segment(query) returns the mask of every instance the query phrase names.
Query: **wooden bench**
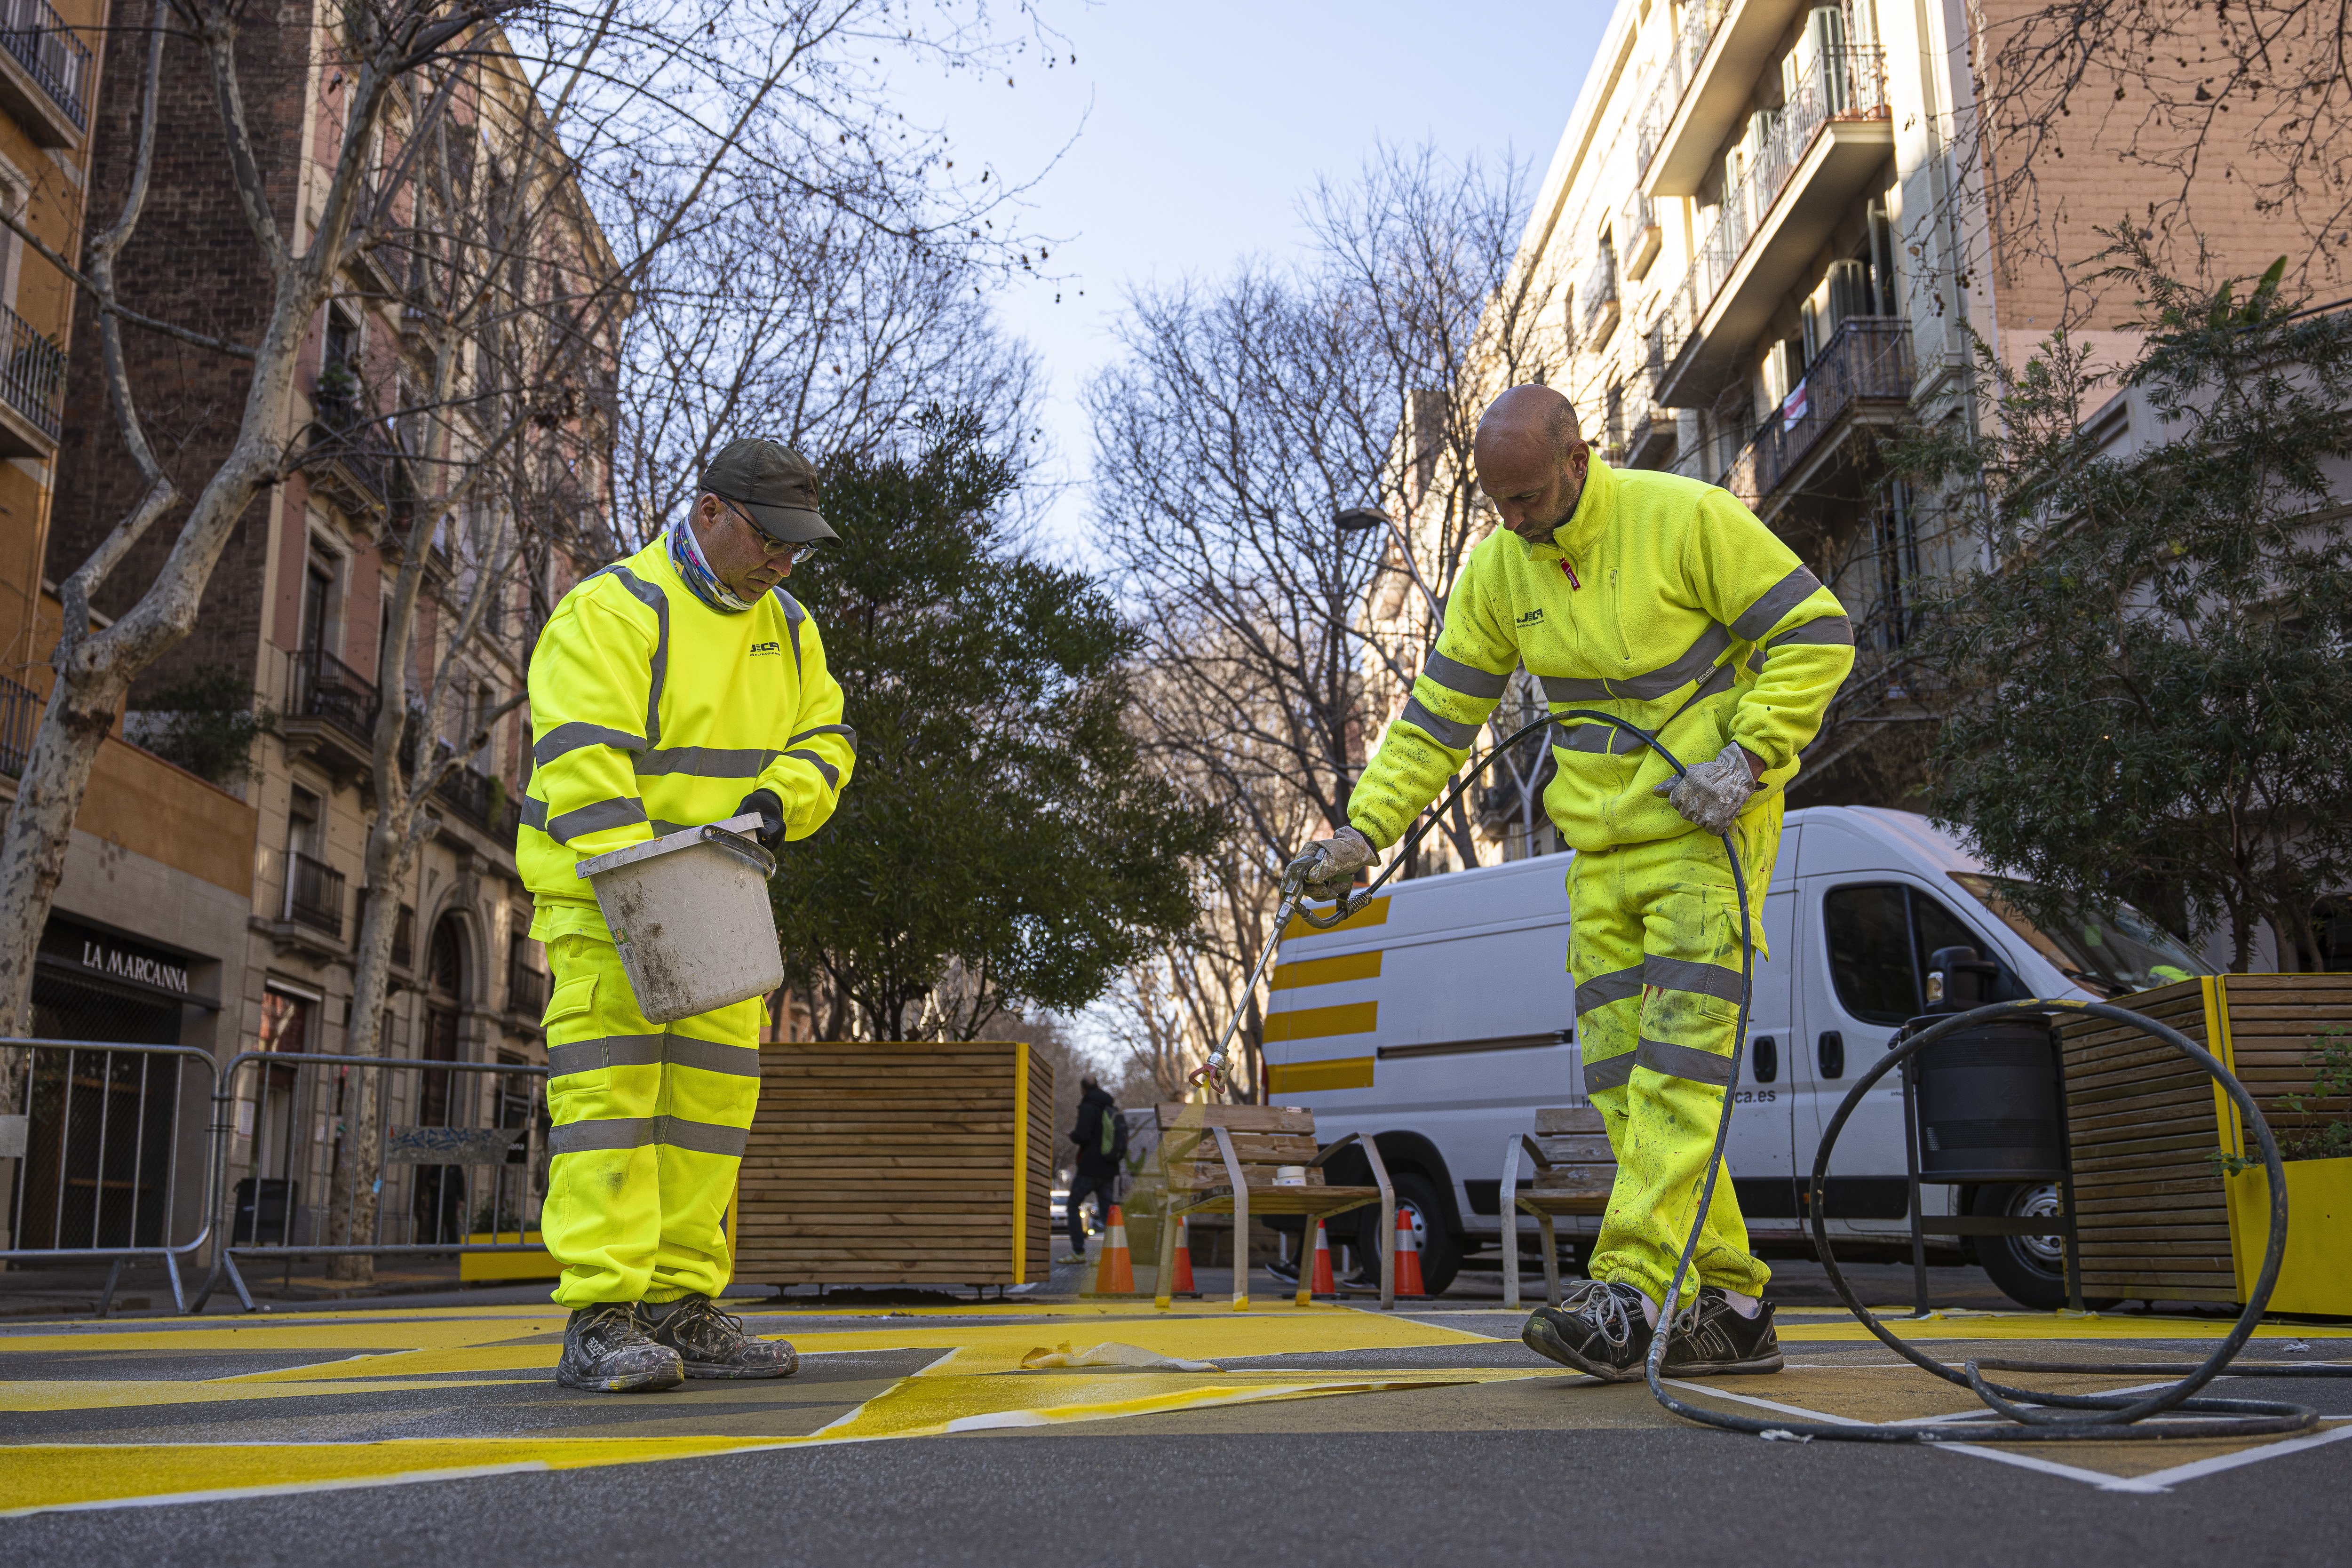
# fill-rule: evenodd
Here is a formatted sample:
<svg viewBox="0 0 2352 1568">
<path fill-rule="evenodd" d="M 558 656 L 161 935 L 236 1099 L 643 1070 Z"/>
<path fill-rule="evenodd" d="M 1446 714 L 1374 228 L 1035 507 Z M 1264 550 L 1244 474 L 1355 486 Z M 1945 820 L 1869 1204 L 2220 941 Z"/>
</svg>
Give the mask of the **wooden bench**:
<svg viewBox="0 0 2352 1568">
<path fill-rule="evenodd" d="M 1382 1308 L 1393 1306 L 1395 1198 L 1377 1146 L 1354 1132 L 1318 1151 L 1312 1111 L 1305 1108 L 1186 1104 L 1159 1105 L 1160 1154 L 1167 1197 L 1160 1226 L 1156 1306 L 1169 1308 L 1178 1221 L 1194 1214 L 1232 1214 L 1235 1224 L 1234 1308 L 1248 1307 L 1248 1237 L 1251 1214 L 1306 1215 L 1296 1300 L 1303 1307 L 1311 1301 L 1314 1222 L 1378 1203 L 1381 1210 L 1381 1277 Z M 1351 1144 L 1364 1151 L 1377 1185 L 1336 1186 L 1326 1184 L 1322 1165 Z M 1306 1167 L 1305 1185 L 1276 1184 L 1276 1168 L 1287 1165 Z"/>
<path fill-rule="evenodd" d="M 1615 1158 L 1607 1140 L 1601 1111 L 1588 1108 L 1538 1109 L 1534 1134 L 1516 1133 L 1507 1138 L 1499 1192 L 1517 1200 L 1504 1209 L 1503 1262 L 1506 1310 L 1520 1306 L 1518 1212 L 1534 1215 L 1540 1228 L 1547 1302 L 1560 1305 L 1561 1293 L 1554 1220 L 1559 1215 L 1597 1215 L 1604 1213 L 1616 1174 Z M 1517 1186 L 1522 1152 L 1533 1158 L 1536 1171 L 1533 1189 L 1521 1193 Z"/>
</svg>

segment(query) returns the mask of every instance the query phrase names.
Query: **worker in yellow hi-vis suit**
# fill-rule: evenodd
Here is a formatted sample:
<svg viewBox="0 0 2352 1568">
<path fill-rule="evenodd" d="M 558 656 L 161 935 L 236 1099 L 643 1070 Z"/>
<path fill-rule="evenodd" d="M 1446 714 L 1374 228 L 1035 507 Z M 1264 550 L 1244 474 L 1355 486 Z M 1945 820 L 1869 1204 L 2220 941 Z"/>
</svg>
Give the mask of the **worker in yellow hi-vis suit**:
<svg viewBox="0 0 2352 1568">
<path fill-rule="evenodd" d="M 1441 637 L 1348 803 L 1349 825 L 1311 847 L 1321 862 L 1309 895 L 1336 898 L 1402 834 L 1463 763 L 1517 664 L 1539 678 L 1552 709 L 1597 708 L 1652 731 L 1690 771 L 1682 781 L 1643 743 L 1604 723 L 1564 721 L 1550 734 L 1559 771 L 1544 795 L 1547 813 L 1575 857 L 1570 870 L 1570 968 L 1587 1091 L 1602 1114 L 1619 1170 L 1586 1280 L 1562 1309 L 1538 1309 L 1522 1335 L 1539 1352 L 1607 1380 L 1637 1378 L 1704 1181 L 1728 1081 L 1741 983 L 1739 906 L 1718 833 L 1728 829 L 1743 863 L 1756 941 L 1762 945 L 1761 903 L 1776 856 L 1785 786 L 1853 660 L 1852 626 L 1835 596 L 1728 491 L 1666 473 L 1613 470 L 1591 458 L 1567 399 L 1545 386 L 1507 391 L 1487 409 L 1475 441 L 1478 479 L 1507 525 L 1475 547 L 1446 607 Z M 1730 1182 L 1717 1184 L 1695 1266 L 1701 1286 L 1669 1345 L 1664 1368 L 1675 1373 L 1776 1372 L 1782 1363 L 1763 1290 L 1769 1270 L 1751 1253 Z"/>
<path fill-rule="evenodd" d="M 645 1019 L 579 862 L 667 833 L 756 812 L 770 847 L 812 834 L 830 817 L 855 763 L 855 742 L 814 623 L 781 584 L 798 558 L 835 534 L 819 513 L 817 476 L 804 458 L 770 441 L 737 440 L 709 464 L 695 507 L 646 548 L 584 580 L 564 597 L 536 646 L 528 676 L 536 767 L 522 805 L 518 864 L 536 902 L 531 935 L 547 943 L 554 983 L 547 1013 L 551 1170 L 542 1235 L 563 1270 L 553 1299 L 572 1309 L 557 1377 L 569 1386 L 623 1392 L 673 1387 L 684 1377 L 774 1377 L 795 1369 L 791 1346 L 751 1337 L 714 1302 L 732 1274 L 725 1221 L 759 1088 L 758 998 L 664 1026 Z"/>
</svg>

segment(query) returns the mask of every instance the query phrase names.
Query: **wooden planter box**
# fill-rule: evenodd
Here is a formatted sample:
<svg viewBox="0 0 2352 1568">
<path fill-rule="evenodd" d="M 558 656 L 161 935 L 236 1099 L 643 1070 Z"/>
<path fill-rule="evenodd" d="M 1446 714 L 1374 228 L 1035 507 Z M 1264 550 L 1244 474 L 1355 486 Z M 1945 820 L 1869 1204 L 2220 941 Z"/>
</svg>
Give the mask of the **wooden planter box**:
<svg viewBox="0 0 2352 1568">
<path fill-rule="evenodd" d="M 2241 1117 L 2204 1071 L 2147 1035 L 2092 1017 L 2061 1026 L 2085 1297 L 2238 1302 L 2246 1300 L 2267 1242 L 2266 1177 L 2259 1170 L 2225 1181 L 2214 1169 L 2213 1152 L 2244 1152 Z M 2310 1090 L 2314 1041 L 2330 1024 L 2352 1026 L 2352 973 L 2205 976 L 2119 999 L 2118 1004 L 2168 1025 L 2213 1053 L 2241 1079 L 2277 1133 L 2297 1125 L 2280 1097 Z M 2289 1239 L 2272 1307 L 2284 1311 L 2352 1315 L 2352 1160 L 2289 1162 Z"/>
<path fill-rule="evenodd" d="M 734 1218 L 736 1279 L 751 1283 L 1017 1285 L 1047 1280 L 1052 1240 L 1048 1221 L 1055 1131 L 1050 1123 L 1055 1089 L 1052 1065 L 1017 1042 L 837 1044 L 806 1042 L 761 1045 L 761 1090 L 742 1166 Z"/>
</svg>

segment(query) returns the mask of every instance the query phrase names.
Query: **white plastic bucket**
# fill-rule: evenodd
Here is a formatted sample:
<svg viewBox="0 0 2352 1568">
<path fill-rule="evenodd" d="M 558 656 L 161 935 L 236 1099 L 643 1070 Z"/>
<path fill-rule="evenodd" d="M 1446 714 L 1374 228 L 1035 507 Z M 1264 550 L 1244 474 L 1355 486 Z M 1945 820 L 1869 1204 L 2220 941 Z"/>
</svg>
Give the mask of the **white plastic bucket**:
<svg viewBox="0 0 2352 1568">
<path fill-rule="evenodd" d="M 590 880 L 643 1015 L 651 1022 L 667 1023 L 715 1010 L 773 990 L 783 983 L 783 966 L 767 884 L 775 870 L 774 858 L 748 834 L 761 824 L 755 813 L 682 831 L 582 861 L 576 874 Z"/>
</svg>

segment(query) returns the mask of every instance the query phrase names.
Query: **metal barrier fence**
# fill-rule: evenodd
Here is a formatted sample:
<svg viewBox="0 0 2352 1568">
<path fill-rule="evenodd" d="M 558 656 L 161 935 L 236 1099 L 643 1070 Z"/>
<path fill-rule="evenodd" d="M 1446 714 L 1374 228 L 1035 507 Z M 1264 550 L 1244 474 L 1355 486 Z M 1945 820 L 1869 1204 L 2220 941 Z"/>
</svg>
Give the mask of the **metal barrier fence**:
<svg viewBox="0 0 2352 1568">
<path fill-rule="evenodd" d="M 254 1310 L 236 1258 L 537 1251 L 541 1244 L 525 1239 L 525 1211 L 545 1158 L 545 1066 L 246 1050 L 221 1068 L 215 1100 L 212 1191 L 222 1237 L 210 1273 L 194 1299 L 197 1310 L 224 1280 Z M 352 1154 L 350 1100 L 362 1073 L 379 1073 L 373 1127 L 363 1131 L 375 1154 L 369 1215 L 363 1215 L 359 1183 L 346 1180 L 340 1200 L 334 1194 L 337 1167 Z"/>
<path fill-rule="evenodd" d="M 0 1048 L 24 1051 L 22 1147 L 0 1151 L 19 1155 L 7 1246 L 0 1260 L 111 1262 L 98 1315 L 107 1315 L 126 1261 L 159 1257 L 169 1277 L 175 1309 L 191 1310 L 180 1267 L 211 1242 L 212 1193 L 205 1184 L 217 1168 L 202 1134 L 183 1137 L 217 1098 L 219 1076 L 211 1054 L 193 1047 L 95 1043 L 33 1038 L 0 1038 Z M 197 1202 L 182 1203 L 184 1184 L 198 1184 Z M 183 1227 L 194 1232 L 183 1241 L 173 1237 Z"/>
</svg>

